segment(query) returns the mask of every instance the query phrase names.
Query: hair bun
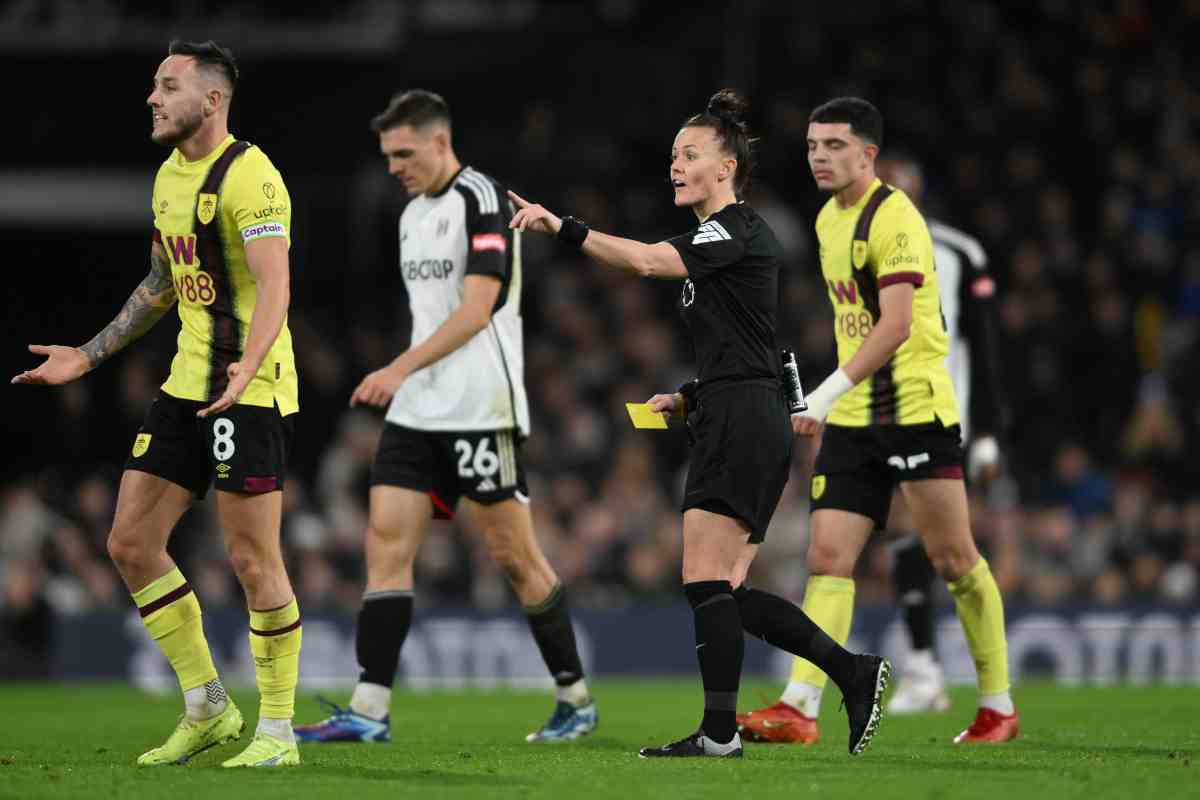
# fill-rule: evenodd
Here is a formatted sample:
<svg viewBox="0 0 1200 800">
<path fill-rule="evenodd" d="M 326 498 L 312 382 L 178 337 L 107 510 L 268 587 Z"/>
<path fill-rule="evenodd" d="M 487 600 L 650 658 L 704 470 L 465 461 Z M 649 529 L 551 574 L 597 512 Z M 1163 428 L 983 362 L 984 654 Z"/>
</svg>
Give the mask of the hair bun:
<svg viewBox="0 0 1200 800">
<path fill-rule="evenodd" d="M 734 125 L 740 127 L 745 125 L 744 119 L 749 109 L 749 102 L 730 87 L 720 90 L 710 98 L 706 107 L 706 113 L 725 120 Z"/>
</svg>

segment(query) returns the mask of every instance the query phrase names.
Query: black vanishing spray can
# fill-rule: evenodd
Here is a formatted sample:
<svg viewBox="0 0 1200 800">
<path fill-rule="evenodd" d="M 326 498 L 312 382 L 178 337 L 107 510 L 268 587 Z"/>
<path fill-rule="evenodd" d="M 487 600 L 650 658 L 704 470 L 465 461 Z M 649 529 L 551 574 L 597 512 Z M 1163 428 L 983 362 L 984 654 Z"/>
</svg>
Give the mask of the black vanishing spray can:
<svg viewBox="0 0 1200 800">
<path fill-rule="evenodd" d="M 805 399 L 800 380 L 797 360 L 794 352 L 786 348 L 781 348 L 780 353 L 782 364 L 784 385 L 790 414 L 798 414 L 808 410 L 808 405 Z"/>
</svg>

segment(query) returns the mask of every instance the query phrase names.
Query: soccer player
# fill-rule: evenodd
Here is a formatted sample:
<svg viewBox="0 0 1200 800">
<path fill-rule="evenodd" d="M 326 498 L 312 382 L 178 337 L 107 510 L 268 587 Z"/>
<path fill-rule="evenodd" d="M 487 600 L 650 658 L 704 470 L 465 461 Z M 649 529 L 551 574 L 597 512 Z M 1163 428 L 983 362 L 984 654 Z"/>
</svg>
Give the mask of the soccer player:
<svg viewBox="0 0 1200 800">
<path fill-rule="evenodd" d="M 978 552 L 971 535 L 962 466 L 961 431 L 953 384 L 944 361 L 950 346 L 942 317 L 932 241 L 924 220 L 907 196 L 876 178 L 875 160 L 882 142 L 883 120 L 876 107 L 859 98 L 836 98 L 812 111 L 808 134 L 808 159 L 818 188 L 832 195 L 816 220 L 822 271 L 834 309 L 839 368 L 808 396 L 808 410 L 792 418 L 794 431 L 805 436 L 824 431 L 811 485 L 811 536 L 804 610 L 841 642 L 848 638 L 854 603 L 853 569 L 873 529 L 885 527 L 894 489 L 898 486 L 935 569 L 948 584 L 976 666 L 980 691 L 977 717 L 955 742 L 1000 742 L 1017 736 L 1018 717 L 1010 695 L 1002 597 L 985 561 Z M 819 735 L 816 722 L 826 678 L 817 666 L 798 660 L 779 704 L 738 716 L 744 730 L 758 738 L 774 741 L 815 742 Z"/>
<path fill-rule="evenodd" d="M 946 224 L 930 219 L 927 224 L 932 238 L 942 311 L 951 347 L 946 361 L 960 406 L 962 434 L 967 446 L 967 478 L 984 486 L 997 474 L 1000 455 L 997 436 L 1003 429 L 1004 412 L 994 344 L 993 301 L 996 284 L 989 273 L 986 253 L 976 239 Z M 901 603 L 911 649 L 896 689 L 886 706 L 889 713 L 903 714 L 950 709 L 943 670 L 936 657 L 932 586 L 936 573 L 917 535 L 907 531 L 894 544 L 893 585 Z M 925 184 L 920 163 L 910 155 L 894 151 L 877 158 L 877 174 L 883 182 L 902 191 L 919 205 Z M 897 514 L 893 514 L 888 528 L 898 530 Z M 894 494 L 893 509 L 904 500 Z"/>
<path fill-rule="evenodd" d="M 399 223 L 400 267 L 412 311 L 412 346 L 387 365 L 367 375 L 352 394 L 351 403 L 387 408 L 386 422 L 372 470 L 366 543 L 367 583 L 357 621 L 356 652 L 361 672 L 347 709 L 329 703 L 332 713 L 326 720 L 296 729 L 302 741 L 389 742 L 391 692 L 402 646 L 411 624 L 414 602 L 414 561 L 432 517 L 450 518 L 458 508 L 471 517 L 524 608 L 534 639 L 557 686 L 557 703 L 550 719 L 526 741 L 567 741 L 592 732 L 598 723 L 597 710 L 588 690 L 569 613 L 565 589 L 535 539 L 519 446 L 531 427 L 523 378 L 520 237 L 506 227 L 511 210 L 502 186 L 488 176 L 460 162 L 452 145 L 450 109 L 439 95 L 418 88 L 396 95 L 371 124 L 389 169 L 411 197 Z"/>
<path fill-rule="evenodd" d="M 138 765 L 184 764 L 203 750 L 238 738 L 246 724 L 219 679 L 203 631 L 200 606 L 190 585 L 167 553 L 166 543 L 178 519 L 214 483 L 226 548 L 249 605 L 250 643 L 261 700 L 259 721 L 252 744 L 222 766 L 280 766 L 300 763 L 291 725 L 301 643 L 300 615 L 280 551 L 281 493 L 298 404 L 297 376 L 286 316 L 289 303 L 290 201 L 282 176 L 259 148 L 231 136 L 227 120 L 239 73 L 231 53 L 210 41 L 202 44 L 174 41 L 155 75 L 150 97 L 153 142 L 174 148 L 157 173 L 152 198 L 154 225 L 149 272 L 113 321 L 83 347 L 29 346 L 47 361 L 13 378 L 14 383 L 56 385 L 76 380 L 143 335 L 177 303 L 181 327 L 171 371 L 135 439 L 122 477 L 108 551 L 133 597 L 147 629 L 175 670 L 184 694 L 185 714 L 164 744 L 139 756 Z"/>
<path fill-rule="evenodd" d="M 652 245 L 593 231 L 575 217 L 559 217 L 510 193 L 520 207 L 511 227 L 550 234 L 602 264 L 637 276 L 683 281 L 679 309 L 688 326 L 698 362 L 697 378 L 675 393 L 656 395 L 649 400 L 650 409 L 686 419 L 693 441 L 683 504 L 683 589 L 693 612 L 696 648 L 704 691 L 704 710 L 698 731 L 667 745 L 640 749 L 644 758 L 741 757 L 742 747 L 735 716 L 746 632 L 821 665 L 843 692 L 849 723 L 849 752 L 861 754 L 876 732 L 891 665 L 877 656 L 849 654 L 791 602 L 745 585 L 744 581 L 788 479 L 793 443 L 775 339 L 781 249 L 772 231 L 757 213 L 738 199 L 748 183 L 752 166 L 752 141 L 744 120 L 745 100 L 728 88 L 713 95 L 704 111 L 687 119 L 673 141 L 670 170 L 675 206 L 691 208 L 700 224 L 686 234 Z"/>
</svg>

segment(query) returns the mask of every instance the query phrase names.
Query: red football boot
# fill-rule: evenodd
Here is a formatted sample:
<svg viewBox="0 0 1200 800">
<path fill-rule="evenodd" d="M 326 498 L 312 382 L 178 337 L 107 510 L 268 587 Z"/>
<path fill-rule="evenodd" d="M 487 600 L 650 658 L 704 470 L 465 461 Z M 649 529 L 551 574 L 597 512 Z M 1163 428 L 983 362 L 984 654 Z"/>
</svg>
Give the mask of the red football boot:
<svg viewBox="0 0 1200 800">
<path fill-rule="evenodd" d="M 746 713 L 737 714 L 736 719 L 742 736 L 749 741 L 764 743 L 788 743 L 815 744 L 819 739 L 819 731 L 816 719 L 808 717 L 793 707 L 781 701 L 767 707 Z"/>
<path fill-rule="evenodd" d="M 1018 736 L 1018 729 L 1019 715 L 1015 712 L 1011 715 L 1004 715 L 990 708 L 979 708 L 975 720 L 969 727 L 954 738 L 954 743 L 999 743 L 1011 740 Z"/>
</svg>

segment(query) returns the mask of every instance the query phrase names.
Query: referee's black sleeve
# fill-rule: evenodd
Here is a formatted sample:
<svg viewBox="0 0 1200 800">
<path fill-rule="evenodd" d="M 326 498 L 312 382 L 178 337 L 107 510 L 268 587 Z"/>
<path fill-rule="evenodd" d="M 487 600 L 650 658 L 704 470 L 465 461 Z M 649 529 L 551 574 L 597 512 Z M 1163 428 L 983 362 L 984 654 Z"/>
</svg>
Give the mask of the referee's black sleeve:
<svg viewBox="0 0 1200 800">
<path fill-rule="evenodd" d="M 740 261 L 746 256 L 745 222 L 732 206 L 717 213 L 688 233 L 666 240 L 678 251 L 691 279 L 697 280 Z"/>
</svg>

